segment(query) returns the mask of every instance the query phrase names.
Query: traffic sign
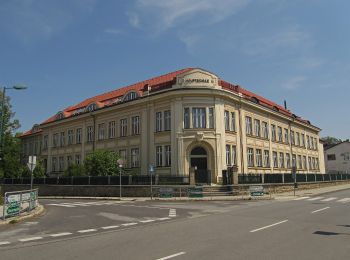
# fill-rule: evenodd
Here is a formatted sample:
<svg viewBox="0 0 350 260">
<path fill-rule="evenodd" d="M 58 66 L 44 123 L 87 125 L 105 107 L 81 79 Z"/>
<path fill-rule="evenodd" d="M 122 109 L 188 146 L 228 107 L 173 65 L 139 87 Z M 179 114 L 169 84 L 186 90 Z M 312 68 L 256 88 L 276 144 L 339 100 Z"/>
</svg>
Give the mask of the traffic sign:
<svg viewBox="0 0 350 260">
<path fill-rule="evenodd" d="M 154 172 L 154 165 L 150 164 L 149 167 L 149 172 L 152 172 L 150 173 Z"/>
<path fill-rule="evenodd" d="M 28 162 L 27 165 L 30 170 L 31 171 L 33 172 L 36 166 L 36 156 L 29 156 Z"/>
</svg>

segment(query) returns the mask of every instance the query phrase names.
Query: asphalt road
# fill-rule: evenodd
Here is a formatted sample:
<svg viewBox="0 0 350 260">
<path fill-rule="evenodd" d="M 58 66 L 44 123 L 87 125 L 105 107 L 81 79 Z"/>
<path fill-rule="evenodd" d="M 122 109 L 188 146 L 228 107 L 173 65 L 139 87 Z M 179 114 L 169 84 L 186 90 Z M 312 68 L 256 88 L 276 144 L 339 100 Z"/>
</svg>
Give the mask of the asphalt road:
<svg viewBox="0 0 350 260">
<path fill-rule="evenodd" d="M 350 189 L 312 197 L 302 197 L 297 200 L 273 201 L 180 202 L 120 202 L 71 200 L 41 200 L 47 210 L 44 216 L 25 222 L 0 228 L 0 259 L 173 259 L 350 259 Z"/>
</svg>

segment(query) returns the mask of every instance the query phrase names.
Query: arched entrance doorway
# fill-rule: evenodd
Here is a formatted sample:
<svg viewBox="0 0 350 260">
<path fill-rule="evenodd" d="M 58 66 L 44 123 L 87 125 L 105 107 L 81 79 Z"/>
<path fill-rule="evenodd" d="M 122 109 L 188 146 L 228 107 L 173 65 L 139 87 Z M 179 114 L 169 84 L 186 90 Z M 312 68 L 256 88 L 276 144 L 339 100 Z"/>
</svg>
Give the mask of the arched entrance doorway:
<svg viewBox="0 0 350 260">
<path fill-rule="evenodd" d="M 191 167 L 195 168 L 195 181 L 196 183 L 207 184 L 211 182 L 210 173 L 208 169 L 208 157 L 207 152 L 203 147 L 197 146 L 192 149 L 190 155 L 190 159 Z"/>
</svg>

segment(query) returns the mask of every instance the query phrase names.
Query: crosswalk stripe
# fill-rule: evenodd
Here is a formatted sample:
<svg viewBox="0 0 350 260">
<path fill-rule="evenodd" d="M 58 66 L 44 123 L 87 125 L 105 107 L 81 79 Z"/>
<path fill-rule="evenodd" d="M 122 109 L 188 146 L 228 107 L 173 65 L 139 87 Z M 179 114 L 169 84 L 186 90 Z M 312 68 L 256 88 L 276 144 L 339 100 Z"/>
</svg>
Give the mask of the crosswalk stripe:
<svg viewBox="0 0 350 260">
<path fill-rule="evenodd" d="M 146 223 L 153 222 L 156 220 L 152 219 L 147 219 L 149 220 L 143 220 L 139 221 L 142 223 Z"/>
<path fill-rule="evenodd" d="M 132 223 L 125 223 L 121 225 L 123 226 L 130 226 L 139 224 L 135 222 L 134 222 Z"/>
<path fill-rule="evenodd" d="M 339 202 L 340 202 L 344 203 L 350 200 L 350 198 L 344 198 L 336 201 Z"/>
<path fill-rule="evenodd" d="M 329 197 L 331 198 L 327 198 L 320 201 L 326 202 L 331 201 L 337 199 L 337 197 Z"/>
<path fill-rule="evenodd" d="M 54 206 L 67 207 L 77 207 L 73 205 L 59 204 L 46 204 L 49 205 Z"/>
<path fill-rule="evenodd" d="M 318 200 L 323 198 L 325 197 L 314 197 L 307 200 L 309 201 L 313 201 Z"/>
<path fill-rule="evenodd" d="M 28 237 L 30 238 L 19 239 L 20 242 L 27 242 L 31 241 L 38 240 L 42 239 L 44 237 Z"/>
<path fill-rule="evenodd" d="M 301 197 L 293 199 L 295 201 L 306 199 L 311 198 L 307 196 L 303 197 Z"/>
</svg>

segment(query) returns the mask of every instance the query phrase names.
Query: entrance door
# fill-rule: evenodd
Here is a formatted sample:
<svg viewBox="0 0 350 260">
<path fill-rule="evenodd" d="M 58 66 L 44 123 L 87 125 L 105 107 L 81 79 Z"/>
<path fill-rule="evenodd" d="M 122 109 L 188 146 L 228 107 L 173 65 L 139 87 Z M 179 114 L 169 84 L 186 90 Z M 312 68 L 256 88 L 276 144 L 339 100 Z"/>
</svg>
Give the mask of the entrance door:
<svg viewBox="0 0 350 260">
<path fill-rule="evenodd" d="M 201 147 L 196 147 L 191 151 L 191 155 L 190 159 L 191 163 L 191 167 L 193 167 L 196 169 L 195 172 L 195 182 L 198 183 L 202 184 L 206 184 L 210 182 L 209 173 L 210 173 L 207 168 L 207 154 L 205 150 Z"/>
</svg>

